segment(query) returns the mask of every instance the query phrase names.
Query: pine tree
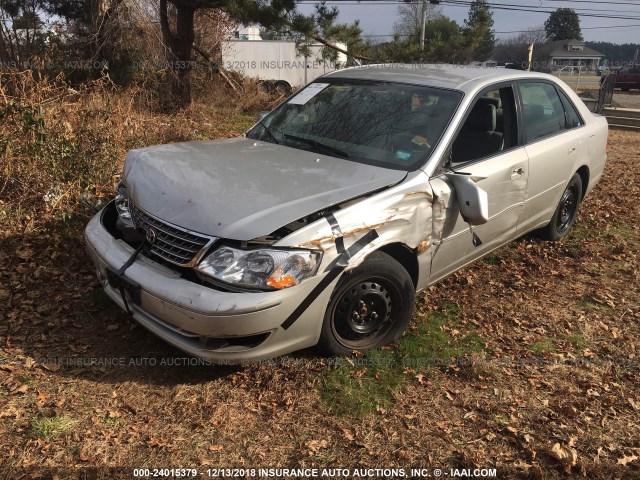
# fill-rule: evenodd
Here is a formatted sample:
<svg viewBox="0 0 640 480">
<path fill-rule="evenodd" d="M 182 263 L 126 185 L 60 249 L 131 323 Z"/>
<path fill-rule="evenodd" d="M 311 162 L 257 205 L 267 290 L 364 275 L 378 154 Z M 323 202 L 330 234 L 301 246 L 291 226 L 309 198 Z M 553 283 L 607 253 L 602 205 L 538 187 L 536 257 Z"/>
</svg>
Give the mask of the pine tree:
<svg viewBox="0 0 640 480">
<path fill-rule="evenodd" d="M 471 4 L 467 20 L 465 20 L 464 34 L 471 56 L 473 60 L 482 61 L 489 59 L 493 51 L 495 44 L 495 40 L 493 28 L 494 23 L 492 14 L 486 0 L 474 0 Z"/>
<path fill-rule="evenodd" d="M 573 39 L 582 40 L 583 38 L 581 31 L 579 18 L 577 14 L 573 9 L 567 8 L 559 8 L 549 16 L 544 25 L 547 36 L 552 41 Z"/>
</svg>

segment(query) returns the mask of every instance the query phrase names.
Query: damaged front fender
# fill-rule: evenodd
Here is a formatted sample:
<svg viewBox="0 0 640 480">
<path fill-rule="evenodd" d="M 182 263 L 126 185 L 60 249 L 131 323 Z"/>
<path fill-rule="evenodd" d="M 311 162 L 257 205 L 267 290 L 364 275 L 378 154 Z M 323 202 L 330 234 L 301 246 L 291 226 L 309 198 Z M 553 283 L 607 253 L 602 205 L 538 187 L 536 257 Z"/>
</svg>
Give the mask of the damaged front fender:
<svg viewBox="0 0 640 480">
<path fill-rule="evenodd" d="M 338 236 L 325 217 L 298 230 L 278 241 L 273 245 L 314 249 L 324 251 L 323 263 L 320 267 L 322 271 L 339 256 L 336 239 L 341 236 L 345 248 L 349 248 L 361 239 L 369 232 L 376 231 L 377 237 L 356 253 L 349 260 L 347 270 L 355 268 L 372 252 L 390 244 L 402 243 L 414 252 L 419 268 L 418 290 L 428 284 L 431 259 L 434 246 L 433 239 L 441 238 L 448 206 L 448 197 L 436 196 L 429 183 L 428 177 L 422 171 L 412 172 L 405 182 L 349 205 L 332 213 L 342 233 Z"/>
</svg>

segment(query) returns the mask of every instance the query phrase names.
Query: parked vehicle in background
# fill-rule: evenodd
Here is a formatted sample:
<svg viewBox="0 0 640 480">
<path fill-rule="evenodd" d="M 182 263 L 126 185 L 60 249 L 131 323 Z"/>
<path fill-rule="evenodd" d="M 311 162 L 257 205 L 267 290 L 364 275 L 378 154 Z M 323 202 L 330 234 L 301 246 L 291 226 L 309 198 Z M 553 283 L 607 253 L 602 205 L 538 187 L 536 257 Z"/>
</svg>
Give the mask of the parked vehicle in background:
<svg viewBox="0 0 640 480">
<path fill-rule="evenodd" d="M 543 237 L 555 241 L 567 235 L 575 221 L 580 203 L 601 177 L 606 162 L 607 119 L 591 113 L 568 85 L 550 75 L 506 69 L 397 65 L 343 69 L 327 75 L 305 87 L 260 120 L 241 138 L 155 146 L 129 151 L 116 198 L 89 222 L 85 232 L 88 251 L 107 294 L 147 329 L 191 355 L 218 362 L 255 361 L 318 345 L 326 354 L 340 355 L 379 347 L 399 339 L 412 317 L 415 293 L 525 233 L 536 230 Z"/>
<path fill-rule="evenodd" d="M 632 67 L 625 67 L 619 70 L 616 77 L 615 88 L 619 88 L 625 91 L 632 89 L 640 89 L 640 66 L 636 66 Z"/>
<path fill-rule="evenodd" d="M 322 59 L 323 44 L 310 44 L 307 57 L 299 54 L 295 41 L 275 40 L 231 40 L 223 43 L 222 48 L 222 62 L 225 69 L 241 73 L 247 77 L 261 80 L 265 91 L 275 90 L 282 94 L 288 95 L 294 87 L 305 85 L 320 76 L 330 72 L 347 63 L 346 54 L 338 53 L 338 60 L 333 64 Z M 346 44 L 336 44 L 340 48 L 346 50 Z"/>
</svg>

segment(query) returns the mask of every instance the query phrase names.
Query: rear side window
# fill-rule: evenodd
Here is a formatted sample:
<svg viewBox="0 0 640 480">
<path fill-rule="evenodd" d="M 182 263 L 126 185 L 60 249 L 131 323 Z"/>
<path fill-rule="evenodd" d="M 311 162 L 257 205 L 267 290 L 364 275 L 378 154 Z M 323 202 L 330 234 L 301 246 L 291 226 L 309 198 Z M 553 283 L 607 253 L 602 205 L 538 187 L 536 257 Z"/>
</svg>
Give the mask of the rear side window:
<svg viewBox="0 0 640 480">
<path fill-rule="evenodd" d="M 574 128 L 583 125 L 583 121 L 574 106 L 564 92 L 560 92 L 565 109 L 566 113 L 566 125 L 568 129 Z"/>
<path fill-rule="evenodd" d="M 565 111 L 561 101 L 555 88 L 551 84 L 539 82 L 528 82 L 519 84 L 519 89 L 523 104 L 524 128 L 526 136 L 528 142 L 551 135 L 566 129 Z"/>
</svg>

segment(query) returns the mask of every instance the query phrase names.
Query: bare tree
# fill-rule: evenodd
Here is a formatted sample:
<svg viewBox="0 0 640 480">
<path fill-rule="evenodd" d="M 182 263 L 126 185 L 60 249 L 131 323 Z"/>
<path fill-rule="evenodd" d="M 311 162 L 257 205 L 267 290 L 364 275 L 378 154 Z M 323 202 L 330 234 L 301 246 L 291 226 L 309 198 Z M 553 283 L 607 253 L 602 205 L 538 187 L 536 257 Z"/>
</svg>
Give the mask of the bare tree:
<svg viewBox="0 0 640 480">
<path fill-rule="evenodd" d="M 538 45 L 546 43 L 547 39 L 544 27 L 531 27 L 513 36 L 498 41 L 494 51 L 494 58 L 500 62 L 507 62 L 517 64 L 522 64 L 528 60 L 528 48 L 532 43 Z"/>
<path fill-rule="evenodd" d="M 207 52 L 214 58 L 219 61 L 221 60 L 222 47 L 222 43 L 226 40 L 233 38 L 234 32 L 240 25 L 231 19 L 228 14 L 221 9 L 204 9 L 196 12 L 194 23 L 194 30 L 195 36 L 194 45 Z"/>
<path fill-rule="evenodd" d="M 420 34 L 422 23 L 422 3 L 405 3 L 399 5 L 397 11 L 397 20 L 394 25 L 394 34 L 403 37 L 419 36 Z M 429 4 L 427 22 L 442 16 L 442 7 Z"/>
</svg>

